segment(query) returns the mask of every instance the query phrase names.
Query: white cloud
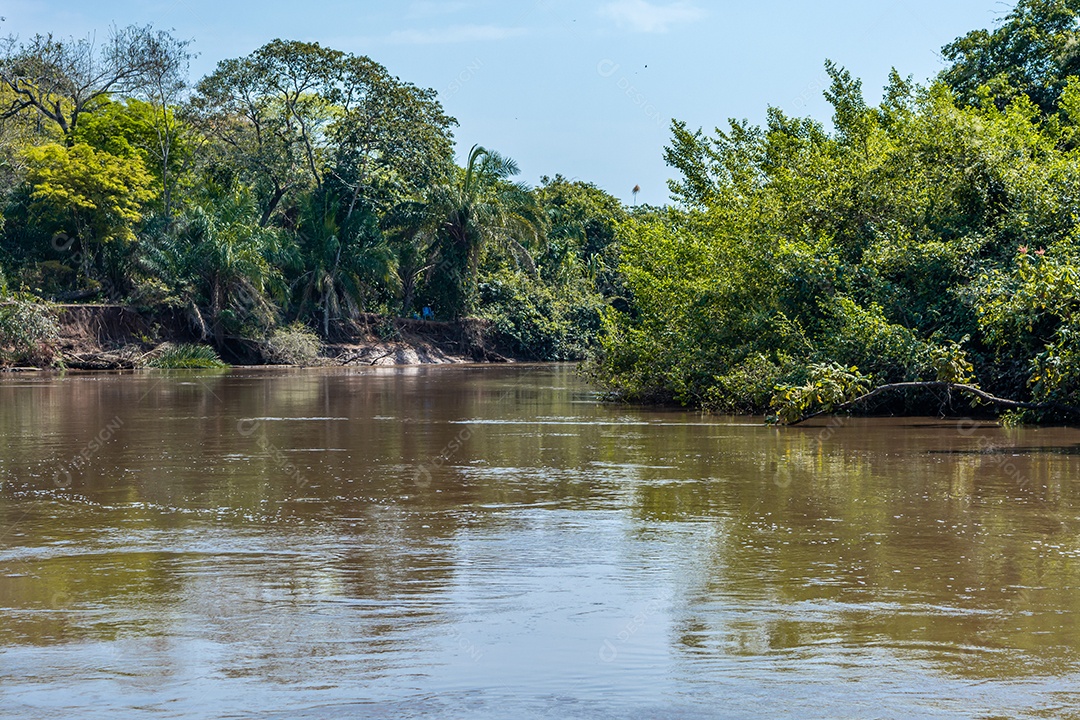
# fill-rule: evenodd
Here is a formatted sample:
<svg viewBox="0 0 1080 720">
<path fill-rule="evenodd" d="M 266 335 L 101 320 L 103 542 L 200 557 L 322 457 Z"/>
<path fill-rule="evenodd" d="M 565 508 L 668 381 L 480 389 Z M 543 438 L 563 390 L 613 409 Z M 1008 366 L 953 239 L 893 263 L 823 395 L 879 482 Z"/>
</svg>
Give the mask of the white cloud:
<svg viewBox="0 0 1080 720">
<path fill-rule="evenodd" d="M 600 7 L 600 14 L 614 21 L 619 27 L 646 33 L 660 33 L 667 32 L 671 25 L 699 20 L 705 16 L 705 11 L 689 2 L 680 1 L 667 4 L 655 4 L 642 0 L 615 0 Z"/>
<path fill-rule="evenodd" d="M 390 43 L 397 44 L 425 45 L 502 40 L 523 35 L 527 32 L 525 28 L 517 27 L 507 27 L 491 25 L 458 25 L 441 28 L 421 30 L 417 29 L 394 31 L 385 40 Z"/>
</svg>

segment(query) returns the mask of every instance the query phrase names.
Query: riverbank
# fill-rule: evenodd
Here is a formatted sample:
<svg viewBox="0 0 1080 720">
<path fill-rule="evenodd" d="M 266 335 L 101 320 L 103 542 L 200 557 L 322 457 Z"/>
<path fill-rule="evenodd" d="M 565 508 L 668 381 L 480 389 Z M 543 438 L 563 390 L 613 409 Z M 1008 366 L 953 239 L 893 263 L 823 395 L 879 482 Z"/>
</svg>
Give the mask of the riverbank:
<svg viewBox="0 0 1080 720">
<path fill-rule="evenodd" d="M 490 322 L 476 319 L 445 323 L 365 314 L 348 327 L 338 328 L 332 342 L 323 343 L 317 356 L 308 364 L 316 366 L 456 364 L 482 362 L 512 362 L 517 359 L 506 353 L 493 338 Z M 80 305 L 57 305 L 55 309 L 59 335 L 53 360 L 30 364 L 26 369 L 58 366 L 82 370 L 109 370 L 142 367 L 164 347 L 173 344 L 208 342 L 181 312 L 147 312 L 123 305 Z M 225 361 L 239 365 L 272 365 L 267 359 L 264 344 L 250 338 L 226 337 L 214 347 Z"/>
</svg>

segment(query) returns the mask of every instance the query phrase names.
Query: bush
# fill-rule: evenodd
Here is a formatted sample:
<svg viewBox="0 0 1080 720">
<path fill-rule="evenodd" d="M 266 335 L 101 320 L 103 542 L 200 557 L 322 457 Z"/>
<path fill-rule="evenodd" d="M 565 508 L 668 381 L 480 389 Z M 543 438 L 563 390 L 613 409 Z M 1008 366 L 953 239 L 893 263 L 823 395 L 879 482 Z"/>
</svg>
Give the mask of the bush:
<svg viewBox="0 0 1080 720">
<path fill-rule="evenodd" d="M 297 365 L 310 365 L 315 363 L 319 356 L 321 345 L 319 337 L 309 328 L 301 322 L 296 322 L 286 327 L 275 330 L 263 345 L 262 352 L 266 361 L 272 364 Z"/>
<path fill-rule="evenodd" d="M 154 358 L 147 364 L 151 367 L 162 369 L 215 369 L 229 367 L 220 358 L 214 349 L 207 345 L 189 344 L 180 344 L 176 345 L 168 345 Z"/>
<path fill-rule="evenodd" d="M 929 348 L 910 329 L 889 322 L 879 305 L 872 303 L 867 307 L 861 306 L 848 297 L 839 296 L 831 299 L 827 306 L 829 318 L 828 330 L 819 341 L 820 353 L 823 360 L 863 368 L 879 383 L 917 380 Z"/>
<path fill-rule="evenodd" d="M 35 365 L 47 365 L 53 362 L 56 356 L 56 345 L 59 340 L 59 327 L 57 319 L 51 306 L 29 295 L 19 294 L 5 299 L 0 294 L 0 363 L 27 363 Z"/>
<path fill-rule="evenodd" d="M 761 412 L 768 407 L 775 390 L 789 371 L 783 365 L 772 361 L 762 354 L 758 353 L 753 355 L 731 369 L 728 373 L 715 377 L 715 384 L 706 391 L 703 406 L 710 411 L 740 414 L 751 414 Z M 790 364 L 790 359 L 785 359 L 785 364 Z"/>
<path fill-rule="evenodd" d="M 78 281 L 78 272 L 69 266 L 56 260 L 48 260 L 24 268 L 21 274 L 21 279 L 30 289 L 47 297 L 57 296 L 66 291 L 77 289 Z"/>
<path fill-rule="evenodd" d="M 1023 95 L 1004 105 L 961 106 L 944 85 L 917 90 L 894 75 L 881 107 L 868 104 L 858 81 L 830 63 L 828 96 L 836 111 L 832 133 L 817 122 L 770 111 L 764 128 L 736 122 L 710 136 L 676 122 L 666 159 L 682 177 L 671 183 L 676 203 L 665 211 L 634 215 L 616 227 L 619 265 L 624 279 L 626 306 L 606 311 L 593 377 L 612 392 L 630 400 L 664 400 L 725 411 L 758 409 L 770 383 L 776 384 L 773 408 L 783 422 L 841 406 L 864 388 L 911 381 L 977 385 L 996 396 L 1046 404 L 1080 405 L 1080 212 L 1075 185 L 1080 159 L 1075 147 L 1080 109 L 1080 80 L 1071 81 L 1060 116 L 1047 120 Z M 929 409 L 926 398 L 899 392 L 888 407 L 923 413 Z"/>
<path fill-rule="evenodd" d="M 504 266 L 486 274 L 480 282 L 481 316 L 492 321 L 494 332 L 499 344 L 517 356 L 535 360 L 550 361 L 580 360 L 586 356 L 599 331 L 602 300 L 583 281 L 558 293 L 535 278 Z"/>
</svg>

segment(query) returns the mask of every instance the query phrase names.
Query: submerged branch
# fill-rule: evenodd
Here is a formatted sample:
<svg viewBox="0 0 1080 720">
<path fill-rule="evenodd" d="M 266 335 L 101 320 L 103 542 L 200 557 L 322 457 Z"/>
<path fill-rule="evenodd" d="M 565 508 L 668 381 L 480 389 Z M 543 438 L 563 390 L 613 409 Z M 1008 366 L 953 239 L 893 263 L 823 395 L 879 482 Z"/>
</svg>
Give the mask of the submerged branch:
<svg viewBox="0 0 1080 720">
<path fill-rule="evenodd" d="M 853 400 L 840 404 L 833 408 L 806 415 L 788 424 L 794 426 L 820 416 L 842 412 L 890 391 L 919 389 L 956 390 L 972 395 L 986 403 L 1007 409 L 1026 410 L 1054 410 L 1080 417 L 1080 409 L 1057 402 L 1026 402 L 997 397 L 973 385 L 940 381 L 920 381 L 888 384 L 879 386 Z"/>
</svg>

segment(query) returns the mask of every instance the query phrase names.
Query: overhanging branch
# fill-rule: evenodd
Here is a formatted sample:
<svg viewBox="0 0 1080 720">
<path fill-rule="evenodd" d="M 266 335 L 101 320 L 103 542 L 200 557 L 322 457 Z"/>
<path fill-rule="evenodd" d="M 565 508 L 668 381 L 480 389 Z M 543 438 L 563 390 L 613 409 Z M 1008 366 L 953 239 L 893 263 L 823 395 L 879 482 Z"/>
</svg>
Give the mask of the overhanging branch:
<svg viewBox="0 0 1080 720">
<path fill-rule="evenodd" d="M 1043 402 L 1039 403 L 1019 401 L 997 397 L 973 385 L 937 381 L 895 383 L 878 386 L 867 393 L 833 408 L 809 414 L 787 424 L 793 426 L 824 415 L 840 413 L 857 406 L 883 394 L 894 391 L 915 390 L 956 390 L 971 395 L 988 404 L 1006 409 L 1043 410 L 1053 410 L 1080 417 L 1080 409 L 1057 402 Z"/>
</svg>

